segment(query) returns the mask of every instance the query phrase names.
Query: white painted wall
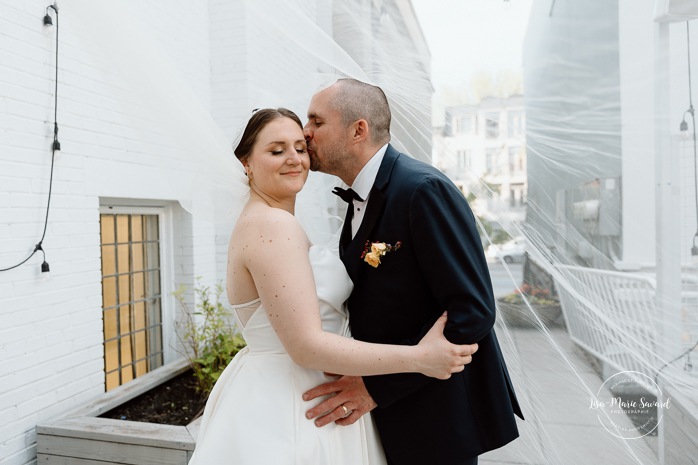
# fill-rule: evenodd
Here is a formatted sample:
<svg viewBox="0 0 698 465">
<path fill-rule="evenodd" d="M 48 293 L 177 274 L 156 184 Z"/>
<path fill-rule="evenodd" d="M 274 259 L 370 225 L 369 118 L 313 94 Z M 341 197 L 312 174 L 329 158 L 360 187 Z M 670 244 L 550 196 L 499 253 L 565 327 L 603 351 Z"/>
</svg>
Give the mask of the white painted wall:
<svg viewBox="0 0 698 465">
<path fill-rule="evenodd" d="M 616 266 L 632 268 L 655 265 L 655 240 L 654 215 L 655 208 L 654 139 L 654 101 L 655 71 L 654 56 L 655 44 L 653 14 L 654 0 L 619 1 L 619 49 L 622 133 L 622 199 L 623 203 L 622 222 L 622 237 L 623 251 L 622 262 Z"/>
<path fill-rule="evenodd" d="M 114 76 L 107 59 L 90 54 L 84 36 L 77 35 L 73 1 L 67 0 L 60 3 L 59 88 L 58 118 L 62 151 L 57 154 L 48 229 L 43 245 L 51 271 L 49 280 L 40 275 L 41 253 L 17 269 L 0 273 L 0 457 L 0 465 L 35 463 L 36 457 L 34 427 L 86 402 L 104 391 L 101 299 L 101 269 L 99 239 L 99 208 L 105 197 L 119 199 L 119 204 L 139 203 L 132 199 L 152 199 L 147 203 L 165 205 L 165 218 L 170 234 L 164 273 L 166 289 L 172 289 L 175 281 L 192 284 L 195 274 L 212 281 L 221 279 L 212 225 L 194 219 L 176 204 L 176 193 L 165 177 L 147 160 L 167 153 L 173 147 L 148 124 L 148 117 L 135 102 L 121 100 L 120 80 Z M 10 266 L 27 257 L 41 237 L 47 199 L 53 126 L 54 29 L 41 26 L 47 2 L 1 0 L 0 5 L 0 269 Z M 212 98 L 208 1 L 180 2 L 175 9 L 165 1 L 154 0 L 137 4 L 138 21 L 146 22 L 205 108 L 210 108 Z M 172 325 L 176 309 L 170 297 L 164 296 L 163 309 L 165 321 Z M 168 346 L 167 359 L 177 356 Z"/>
</svg>

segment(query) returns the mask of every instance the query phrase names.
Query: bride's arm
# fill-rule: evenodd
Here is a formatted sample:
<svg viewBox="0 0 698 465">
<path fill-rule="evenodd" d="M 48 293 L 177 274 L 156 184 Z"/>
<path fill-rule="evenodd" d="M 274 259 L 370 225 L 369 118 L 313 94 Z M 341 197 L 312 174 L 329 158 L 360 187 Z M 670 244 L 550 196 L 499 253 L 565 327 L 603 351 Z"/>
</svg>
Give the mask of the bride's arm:
<svg viewBox="0 0 698 465">
<path fill-rule="evenodd" d="M 389 345 L 361 342 L 323 331 L 313 274 L 308 255 L 308 241 L 304 232 L 293 216 L 282 210 L 273 210 L 269 214 L 259 218 L 252 224 L 245 235 L 246 245 L 242 257 L 252 277 L 271 324 L 291 358 L 300 365 L 327 372 L 350 375 L 368 375 L 411 372 L 418 372 L 429 376 L 445 379 L 452 373 L 463 370 L 463 365 L 469 362 L 476 346 L 450 344 L 442 334 L 446 318 L 441 318 L 418 346 Z"/>
</svg>

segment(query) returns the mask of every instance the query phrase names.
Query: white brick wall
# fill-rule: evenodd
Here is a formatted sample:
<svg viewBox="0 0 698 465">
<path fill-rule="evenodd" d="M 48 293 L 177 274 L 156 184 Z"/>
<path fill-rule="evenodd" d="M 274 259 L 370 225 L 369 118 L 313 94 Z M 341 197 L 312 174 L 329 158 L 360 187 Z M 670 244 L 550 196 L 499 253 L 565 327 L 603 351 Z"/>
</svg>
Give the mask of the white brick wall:
<svg viewBox="0 0 698 465">
<path fill-rule="evenodd" d="M 243 117 L 248 110 L 247 106 L 245 89 L 248 84 L 245 38 L 246 25 L 243 7 L 237 2 L 222 0 L 211 0 L 209 4 L 211 49 L 211 68 L 212 114 L 230 140 L 233 140 L 240 126 Z"/>
<path fill-rule="evenodd" d="M 177 198 L 169 181 L 156 178 L 152 158 L 168 154 L 176 144 L 158 132 L 142 103 L 124 97 L 123 82 L 114 76 L 107 58 L 94 55 L 84 37 L 76 32 L 78 19 L 72 10 L 79 3 L 66 0 L 60 4 L 59 87 L 59 137 L 63 149 L 56 158 L 50 216 L 43 247 L 52 270 L 48 281 L 40 274 L 41 253 L 19 268 L 0 274 L 0 465 L 18 465 L 36 462 L 34 427 L 39 423 L 50 421 L 100 395 L 104 390 L 101 301 L 101 269 L 99 239 L 99 215 L 100 197 L 158 199 L 170 212 L 167 220 L 174 232 L 169 245 L 169 289 L 177 282 L 192 285 L 196 274 L 214 282 L 222 279 L 217 265 L 215 229 L 209 225 L 193 222 L 190 215 L 171 202 Z M 53 128 L 54 29 L 43 28 L 42 20 L 48 2 L 0 0 L 0 268 L 11 266 L 25 258 L 41 237 L 47 198 Z M 172 61 L 205 109 L 212 106 L 208 1 L 170 3 L 159 0 L 132 3 L 130 7 Z M 172 325 L 176 308 L 170 296 L 164 296 L 164 319 Z M 166 344 L 175 344 L 171 334 L 166 337 Z M 168 346 L 168 360 L 176 355 Z"/>
<path fill-rule="evenodd" d="M 35 460 L 34 427 L 39 421 L 77 404 L 76 396 L 89 398 L 101 392 L 102 373 L 99 268 L 99 249 L 89 247 L 96 230 L 89 200 L 80 195 L 79 183 L 83 175 L 73 162 L 74 155 L 67 152 L 57 158 L 51 216 L 44 246 L 52 271 L 52 279 L 45 281 L 40 275 L 41 254 L 36 255 L 22 267 L 0 274 L 0 388 L 0 464 L 25 464 Z M 53 108 L 52 101 L 53 35 L 40 24 L 46 4 L 39 2 L 2 2 L 0 19 L 0 223 L 0 267 L 4 268 L 24 259 L 41 237 L 48 189 Z M 96 304 L 97 318 L 85 317 L 85 312 Z"/>
</svg>

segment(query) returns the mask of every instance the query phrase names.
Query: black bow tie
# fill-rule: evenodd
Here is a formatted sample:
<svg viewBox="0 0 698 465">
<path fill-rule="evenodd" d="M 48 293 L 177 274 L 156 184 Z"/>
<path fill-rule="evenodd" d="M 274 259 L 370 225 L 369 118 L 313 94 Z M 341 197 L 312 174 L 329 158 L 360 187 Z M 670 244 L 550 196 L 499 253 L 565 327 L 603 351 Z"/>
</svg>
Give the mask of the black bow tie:
<svg viewBox="0 0 698 465">
<path fill-rule="evenodd" d="M 355 191 L 350 188 L 348 189 L 344 189 L 339 187 L 335 187 L 332 193 L 338 196 L 348 203 L 353 203 L 353 199 L 358 201 L 363 202 L 363 200 Z"/>
</svg>

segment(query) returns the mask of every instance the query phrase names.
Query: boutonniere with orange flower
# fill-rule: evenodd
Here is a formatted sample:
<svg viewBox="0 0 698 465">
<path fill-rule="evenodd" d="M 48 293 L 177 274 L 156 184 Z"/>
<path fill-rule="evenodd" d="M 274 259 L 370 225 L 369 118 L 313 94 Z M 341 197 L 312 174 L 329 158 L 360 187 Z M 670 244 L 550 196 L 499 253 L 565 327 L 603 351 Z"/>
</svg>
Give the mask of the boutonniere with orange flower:
<svg viewBox="0 0 698 465">
<path fill-rule="evenodd" d="M 388 253 L 397 250 L 402 246 L 401 241 L 396 242 L 394 245 L 388 244 L 384 242 L 375 242 L 367 241 L 364 249 L 361 255 L 361 259 L 376 269 L 381 262 L 381 257 Z"/>
</svg>

